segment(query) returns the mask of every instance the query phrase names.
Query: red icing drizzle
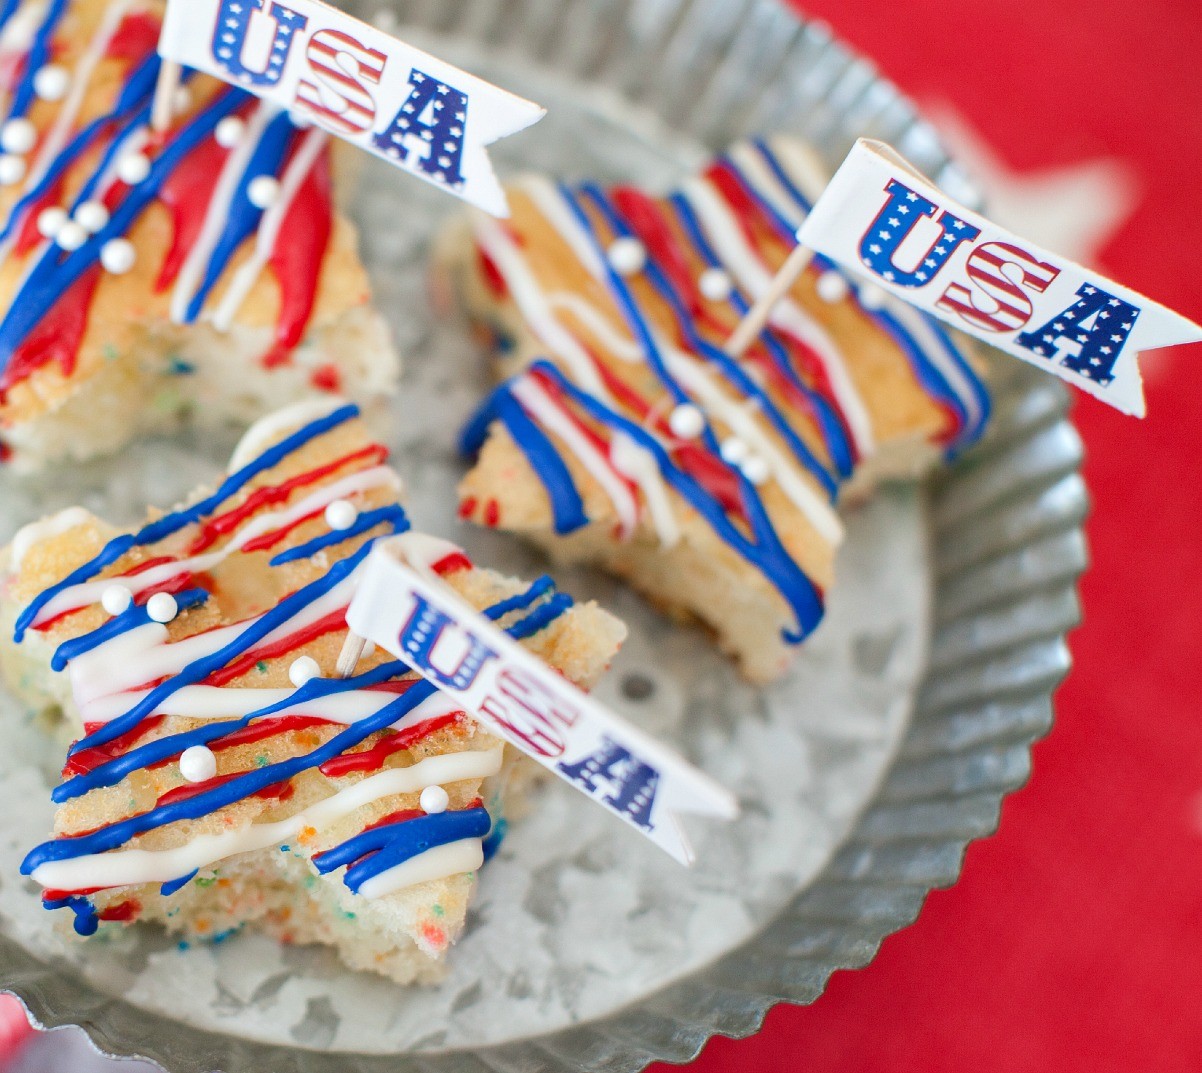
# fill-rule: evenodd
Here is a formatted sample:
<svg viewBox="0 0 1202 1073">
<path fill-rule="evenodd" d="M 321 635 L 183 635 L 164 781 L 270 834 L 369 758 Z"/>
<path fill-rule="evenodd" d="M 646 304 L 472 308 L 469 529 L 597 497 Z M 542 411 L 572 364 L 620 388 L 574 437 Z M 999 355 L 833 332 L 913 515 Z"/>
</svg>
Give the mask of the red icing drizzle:
<svg viewBox="0 0 1202 1073">
<path fill-rule="evenodd" d="M 244 521 L 265 507 L 284 502 L 296 489 L 310 485 L 354 462 L 364 461 L 370 466 L 378 465 L 388 457 L 388 448 L 375 443 L 324 465 L 305 472 L 279 484 L 261 487 L 252 492 L 239 506 L 212 518 L 202 526 L 201 531 L 189 547 L 188 554 L 194 555 L 213 545 L 220 537 L 233 531 Z"/>
<path fill-rule="evenodd" d="M 319 766 L 322 774 L 330 778 L 335 778 L 351 773 L 378 770 L 393 753 L 410 748 L 423 739 L 446 727 L 461 723 L 467 718 L 463 712 L 456 712 L 433 718 L 400 730 L 386 738 L 370 749 L 354 753 L 348 753 L 334 758 Z"/>
<path fill-rule="evenodd" d="M 201 142 L 179 165 L 160 187 L 158 198 L 172 217 L 172 241 L 154 285 L 156 293 L 160 293 L 172 285 L 202 230 L 208 207 L 228 154 L 213 138 Z"/>
<path fill-rule="evenodd" d="M 104 921 L 111 921 L 128 922 L 136 919 L 142 908 L 141 903 L 135 899 L 128 899 L 117 904 L 100 910 L 97 914 L 98 919 Z"/>
<path fill-rule="evenodd" d="M 64 778 L 69 774 L 81 775 L 89 773 L 97 767 L 123 754 L 137 742 L 142 736 L 161 724 L 165 716 L 157 715 L 149 717 L 130 730 L 105 744 L 88 749 L 68 757 L 62 773 Z M 96 728 L 94 724 L 86 724 L 84 730 L 89 734 Z"/>
<path fill-rule="evenodd" d="M 149 11 L 140 11 L 125 15 L 109 43 L 105 55 L 109 58 L 124 60 L 131 63 L 139 62 L 156 50 L 161 28 L 161 20 Z"/>
<path fill-rule="evenodd" d="M 283 656 L 304 644 L 333 632 L 346 629 L 346 609 L 342 608 L 275 642 L 250 651 L 204 680 L 203 685 L 220 686 L 250 671 L 259 661 Z"/>
<path fill-rule="evenodd" d="M 491 257 L 482 248 L 477 247 L 477 255 L 480 273 L 484 280 L 490 292 L 498 299 L 504 298 L 508 292 L 508 288 L 505 278 Z"/>
<path fill-rule="evenodd" d="M 63 376 L 68 377 L 73 373 L 87 323 L 88 314 L 99 277 L 100 266 L 93 266 L 82 275 L 55 303 L 22 343 L 15 350 L 0 376 L 0 405 L 7 400 L 7 394 L 14 385 L 45 365 L 56 361 Z"/>
<path fill-rule="evenodd" d="M 332 228 L 332 205 L 330 155 L 328 149 L 321 153 L 308 172 L 287 210 L 269 262 L 280 288 L 280 313 L 274 345 L 262 360 L 269 369 L 286 362 L 291 352 L 300 342 L 312 315 L 321 270 Z"/>
<path fill-rule="evenodd" d="M 160 796 L 155 803 L 156 808 L 191 798 L 201 793 L 222 785 L 249 773 L 252 769 L 215 776 L 209 780 L 179 786 Z M 250 796 L 263 799 L 286 800 L 294 794 L 294 787 L 289 779 L 263 788 Z"/>
</svg>

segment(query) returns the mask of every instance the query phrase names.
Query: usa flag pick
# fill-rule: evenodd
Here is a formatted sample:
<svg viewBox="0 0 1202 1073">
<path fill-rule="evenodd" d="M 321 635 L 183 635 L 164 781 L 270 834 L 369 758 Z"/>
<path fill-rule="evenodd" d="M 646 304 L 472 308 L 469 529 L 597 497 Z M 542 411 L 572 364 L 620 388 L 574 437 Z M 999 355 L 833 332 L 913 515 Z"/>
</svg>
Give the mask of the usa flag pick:
<svg viewBox="0 0 1202 1073">
<path fill-rule="evenodd" d="M 1005 230 L 947 197 L 886 144 L 862 138 L 857 142 L 797 233 L 801 244 L 874 281 L 899 298 L 1000 349 L 1051 373 L 1126 413 L 1142 417 L 1146 411 L 1137 357 L 1140 352 L 1202 339 L 1202 327 L 1134 291 Z"/>
<path fill-rule="evenodd" d="M 505 196 L 490 163 L 485 147 L 538 121 L 546 110 L 409 45 L 318 0 L 169 0 L 158 50 L 169 73 L 179 64 L 209 73 L 273 103 L 431 183 L 497 216 L 509 215 Z"/>
<path fill-rule="evenodd" d="M 731 820 L 739 813 L 734 796 L 661 743 L 635 728 L 547 667 L 454 593 L 421 561 L 420 536 L 406 534 L 377 544 L 368 557 L 365 575 L 345 616 L 350 629 L 398 657 L 473 714 L 482 724 L 627 823 L 683 864 L 691 864 L 693 852 L 677 820 L 680 815 L 693 814 Z"/>
</svg>

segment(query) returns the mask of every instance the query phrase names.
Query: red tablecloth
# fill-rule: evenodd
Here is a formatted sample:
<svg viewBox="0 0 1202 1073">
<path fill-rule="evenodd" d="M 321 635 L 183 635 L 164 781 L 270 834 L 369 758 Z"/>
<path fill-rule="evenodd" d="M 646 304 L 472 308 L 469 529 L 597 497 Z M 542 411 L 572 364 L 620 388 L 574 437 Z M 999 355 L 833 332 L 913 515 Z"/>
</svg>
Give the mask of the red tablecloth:
<svg viewBox="0 0 1202 1073">
<path fill-rule="evenodd" d="M 1155 360 L 1148 395 L 1150 417 L 1141 424 L 1082 397 L 1075 413 L 1088 447 L 1087 477 L 1095 504 L 1088 534 L 1094 563 L 1082 586 L 1085 623 L 1070 639 L 1077 666 L 1058 696 L 1056 728 L 1035 750 L 1032 781 L 1005 803 L 999 834 L 970 848 L 961 882 L 932 896 L 915 925 L 885 942 L 879 958 L 863 971 L 838 974 L 815 1006 L 774 1010 L 763 1033 L 747 1042 L 713 1041 L 691 1072 L 1004 1073 L 1202 1070 L 1202 599 L 1202 511 L 1196 475 L 1202 463 L 1202 408 L 1187 377 L 1202 367 L 1202 345 Z M 1187 0 L 805 0 L 804 9 L 822 17 L 921 102 L 950 102 L 1016 172 L 1034 172 L 1102 156 L 1125 161 L 1138 181 L 1139 205 L 1102 252 L 1102 265 L 1114 277 L 1202 322 L 1202 188 L 1197 173 L 1202 164 L 1202 3 Z"/>
<path fill-rule="evenodd" d="M 1202 1068 L 1202 727 L 1198 698 L 1202 681 L 1202 514 L 1193 473 L 1202 455 L 1202 412 L 1185 377 L 1202 362 L 1200 346 L 1157 362 L 1149 389 L 1150 419 L 1140 424 L 1083 398 L 1076 412 L 1089 449 L 1087 473 L 1095 504 L 1089 533 L 1095 564 L 1082 586 L 1087 622 L 1072 638 L 1077 667 L 1059 695 L 1057 729 L 1036 750 L 1032 783 L 1007 801 L 998 835 L 971 848 L 961 883 L 931 897 L 917 924 L 886 942 L 879 958 L 864 971 L 836 975 L 827 994 L 811 1008 L 775 1010 L 760 1036 L 738 1043 L 714 1041 L 693 1068 L 694 1073 L 796 1071 L 811 1073 L 964 1073 L 1196 1071 Z M 807 0 L 806 9 L 825 18 L 919 101 L 952 104 L 1020 175 L 1106 156 L 1128 163 L 1139 183 L 1139 204 L 1101 255 L 1112 275 L 1201 321 L 1202 188 L 1195 173 L 1202 163 L 1202 3 L 1189 0 Z"/>
</svg>

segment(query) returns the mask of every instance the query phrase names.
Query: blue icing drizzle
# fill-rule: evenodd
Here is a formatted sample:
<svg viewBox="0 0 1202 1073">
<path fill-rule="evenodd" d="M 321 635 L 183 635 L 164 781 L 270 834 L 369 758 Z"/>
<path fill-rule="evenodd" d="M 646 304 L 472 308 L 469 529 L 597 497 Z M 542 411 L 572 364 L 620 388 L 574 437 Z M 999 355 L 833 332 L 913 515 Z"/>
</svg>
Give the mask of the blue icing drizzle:
<svg viewBox="0 0 1202 1073">
<path fill-rule="evenodd" d="M 770 398 L 724 350 L 711 344 L 700 336 L 688 311 L 662 271 L 653 261 L 648 260 L 645 270 L 646 276 L 672 309 L 680 329 L 689 345 L 698 355 L 715 364 L 745 398 L 755 400 L 760 410 L 790 447 L 800 462 L 823 487 L 829 499 L 835 499 L 836 484 L 823 464 L 817 460 Z M 624 237 L 634 237 L 633 233 L 595 184 L 585 184 L 582 191 L 602 213 L 615 232 Z"/>
<path fill-rule="evenodd" d="M 542 575 L 529 585 L 525 591 L 494 604 L 483 612 L 490 620 L 495 621 L 514 611 L 527 609 L 543 597 L 554 590 L 554 580 L 548 575 Z"/>
<path fill-rule="evenodd" d="M 921 385 L 931 396 L 944 404 L 956 415 L 959 427 L 953 450 L 961 451 L 979 438 L 988 419 L 990 407 L 987 391 L 977 375 L 940 322 L 925 312 L 917 311 L 936 336 L 944 353 L 956 366 L 966 382 L 978 415 L 974 421 L 965 401 L 931 360 L 926 350 L 900 321 L 884 309 L 869 309 L 861 304 L 861 309 L 894 338 L 904 353 Z M 765 141 L 757 139 L 753 144 L 761 159 L 806 215 L 813 206 L 788 175 L 786 170 Z M 731 171 L 783 234 L 792 238 L 793 229 L 743 176 L 734 162 L 730 161 Z M 826 258 L 817 255 L 814 263 L 826 271 L 833 271 L 850 281 L 852 277 Z"/>
<path fill-rule="evenodd" d="M 162 884 L 160 888 L 160 895 L 166 897 L 172 895 L 185 886 L 198 874 L 198 870 L 192 870 L 191 872 L 178 878 Z"/>
<path fill-rule="evenodd" d="M 235 639 L 212 654 L 194 660 L 169 679 L 149 691 L 145 697 L 125 713 L 79 741 L 68 750 L 69 756 L 108 742 L 131 730 L 178 690 L 201 681 L 222 668 L 243 652 L 287 622 L 298 612 L 335 587 L 346 578 L 367 558 L 372 546 L 370 540 L 345 559 L 340 560 L 323 576 L 297 590 L 245 628 Z"/>
<path fill-rule="evenodd" d="M 492 823 L 486 808 L 478 808 L 450 811 L 407 819 L 367 830 L 334 848 L 314 856 L 313 862 L 319 873 L 325 874 L 345 865 L 349 866 L 344 877 L 345 885 L 356 894 L 364 882 L 432 848 L 471 838 L 483 838 L 489 834 Z"/>
<path fill-rule="evenodd" d="M 796 644 L 816 627 L 823 614 L 823 600 L 820 592 L 783 547 L 758 496 L 746 496 L 744 502 L 754 539 L 750 539 L 727 518 L 723 509 L 695 479 L 674 465 L 666 449 L 647 431 L 573 384 L 551 363 L 539 360 L 529 369 L 550 379 L 583 410 L 594 419 L 626 434 L 653 455 L 663 476 L 682 497 L 705 518 L 718 535 L 763 573 L 779 591 L 798 619 L 798 632 L 785 631 L 785 640 Z M 511 389 L 510 381 L 495 390 L 502 393 Z"/>
<path fill-rule="evenodd" d="M 66 169 L 74 164 L 91 146 L 96 137 L 111 125 L 117 124 L 113 140 L 119 142 L 145 121 L 148 113 L 143 107 L 131 115 L 131 110 L 144 102 L 148 89 L 143 83 L 150 76 L 157 75 L 159 63 L 157 56 L 146 61 L 125 88 L 110 114 L 97 117 L 75 134 L 49 165 L 45 174 L 34 187 L 14 204 L 0 230 L 0 241 L 8 239 L 27 209 L 40 201 L 59 180 Z M 149 88 L 153 88 L 154 77 L 150 77 Z M 143 68 L 147 68 L 147 76 L 141 73 Z M 132 91 L 133 87 L 138 90 L 136 96 Z"/>
<path fill-rule="evenodd" d="M 360 513 L 351 527 L 341 530 L 333 530 L 295 547 L 286 550 L 273 557 L 269 564 L 273 567 L 309 557 L 326 548 L 337 545 L 369 531 L 377 526 L 388 524 L 393 534 L 403 533 L 411 527 L 404 509 L 398 505 L 391 505 Z"/>
<path fill-rule="evenodd" d="M 69 4 L 69 0 L 52 0 L 35 35 L 25 61 L 22 77 L 13 95 L 8 114 L 8 119 L 26 116 L 35 97 L 34 79 L 38 71 L 49 62 L 51 55 L 51 39 Z M 6 9 L 6 17 L 12 13 Z"/>
<path fill-rule="evenodd" d="M 95 934 L 99 926 L 99 919 L 97 911 L 88 897 L 72 895 L 65 898 L 43 900 L 43 908 L 49 910 L 64 908 L 70 908 L 75 915 L 74 928 L 77 934 L 87 937 Z"/>
<path fill-rule="evenodd" d="M 539 475 L 548 492 L 552 510 L 554 531 L 562 536 L 588 525 L 584 504 L 570 472 L 552 441 L 530 417 L 516 400 L 506 393 L 492 393 L 487 405 L 478 410 L 460 437 L 461 449 L 466 454 L 475 454 L 483 444 L 489 426 L 494 419 L 502 421 L 531 466 Z"/>
<path fill-rule="evenodd" d="M 812 415 L 817 422 L 839 478 L 849 478 L 853 467 L 853 455 L 847 430 L 838 414 L 829 401 L 805 383 L 798 374 L 787 350 L 771 331 L 765 331 L 760 338 L 775 365 L 807 402 Z M 724 266 L 705 236 L 691 206 L 683 195 L 673 194 L 669 199 L 684 230 L 709 267 L 725 271 Z M 732 280 L 730 303 L 741 318 L 751 309 L 751 304 Z"/>
<path fill-rule="evenodd" d="M 45 842 L 31 850 L 22 863 L 21 872 L 27 876 L 44 863 L 100 853 L 118 847 L 138 835 L 181 820 L 196 819 L 331 760 L 364 741 L 371 734 L 390 727 L 439 691 L 426 680 L 418 680 L 404 693 L 372 715 L 356 722 L 310 753 L 255 769 L 193 796 L 163 805 L 84 835 Z M 143 760 L 153 750 L 156 755 L 171 742 L 167 756 L 176 754 L 184 741 L 193 744 L 219 737 L 249 723 L 252 718 L 302 702 L 312 695 L 326 695 L 393 678 L 408 671 L 408 667 L 397 660 L 350 679 L 313 679 L 284 701 L 235 721 L 227 721 L 159 740 L 56 788 L 74 790 L 56 801 L 78 796 L 99 785 L 114 785 L 113 769 L 138 753 Z M 545 606 L 555 605 L 553 614 L 541 607 L 506 631 L 517 640 L 546 626 L 572 604 L 559 594 Z M 197 737 L 208 732 L 209 738 Z"/>
<path fill-rule="evenodd" d="M 208 515 L 257 476 L 275 466 L 287 456 L 317 437 L 358 416 L 359 410 L 355 405 L 347 405 L 299 429 L 226 478 L 213 494 L 193 506 L 169 513 L 133 534 L 126 534 L 112 539 L 93 559 L 71 572 L 68 576 L 42 592 L 29 604 L 17 619 L 14 631 L 14 642 L 19 643 L 42 609 L 62 591 L 90 580 L 133 548 L 156 543 Z"/>
<path fill-rule="evenodd" d="M 63 642 L 56 650 L 51 659 L 51 668 L 56 671 L 63 671 L 70 661 L 121 634 L 152 622 L 144 604 L 131 607 L 94 630 Z M 179 593 L 174 596 L 178 611 L 183 611 L 204 604 L 211 594 L 201 587 Z"/>
<path fill-rule="evenodd" d="M 287 112 L 281 112 L 266 127 L 237 185 L 223 231 L 213 251 L 202 282 L 187 308 L 184 322 L 191 323 L 198 317 L 211 290 L 218 280 L 230 258 L 246 238 L 257 230 L 264 211 L 250 201 L 248 194 L 250 184 L 256 177 L 276 174 L 294 139 L 299 133 Z"/>
<path fill-rule="evenodd" d="M 103 246 L 112 239 L 124 235 L 149 204 L 155 199 L 163 183 L 202 140 L 210 136 L 220 121 L 235 110 L 243 98 L 238 92 L 227 92 L 220 95 L 178 132 L 153 161 L 147 179 L 132 188 L 120 204 L 115 207 L 106 226 L 92 236 L 77 250 L 61 256 L 65 251 L 52 242 L 30 270 L 0 324 L 0 354 L 9 355 L 41 320 L 46 310 L 98 260 Z M 144 120 L 150 118 L 148 104 L 139 114 Z"/>
<path fill-rule="evenodd" d="M 188 731 L 160 738 L 131 750 L 55 787 L 51 794 L 52 801 L 59 803 L 81 796 L 97 788 L 116 785 L 128 774 L 179 755 L 190 746 L 207 744 L 243 729 L 253 721 L 302 704 L 351 689 L 364 688 L 408 673 L 409 666 L 399 661 L 390 661 L 360 675 L 345 679 L 313 679 L 283 700 L 253 711 L 236 720 L 217 721 Z"/>
<path fill-rule="evenodd" d="M 499 850 L 508 832 L 509 823 L 506 817 L 500 816 L 495 819 L 492 829 L 482 844 L 483 855 L 486 862 L 492 859 Z"/>
<path fill-rule="evenodd" d="M 0 9 L 0 30 L 4 27 L 12 17 L 21 4 L 22 0 L 4 0 L 3 6 Z"/>
<path fill-rule="evenodd" d="M 527 617 L 511 626 L 507 632 L 516 640 L 521 640 L 534 635 L 548 626 L 569 609 L 574 602 L 567 593 L 556 593 L 545 603 L 536 609 Z"/>
</svg>

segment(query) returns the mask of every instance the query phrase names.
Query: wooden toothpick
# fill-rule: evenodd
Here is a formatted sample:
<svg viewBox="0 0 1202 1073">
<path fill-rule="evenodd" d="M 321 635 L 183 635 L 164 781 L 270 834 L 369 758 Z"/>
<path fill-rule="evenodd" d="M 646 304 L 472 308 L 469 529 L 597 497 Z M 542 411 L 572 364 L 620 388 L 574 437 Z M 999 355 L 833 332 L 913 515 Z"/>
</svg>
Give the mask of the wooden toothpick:
<svg viewBox="0 0 1202 1073">
<path fill-rule="evenodd" d="M 348 632 L 336 663 L 336 673 L 339 678 L 344 679 L 351 677 L 354 673 L 362 657 L 367 645 L 367 640 L 352 632 Z"/>
<path fill-rule="evenodd" d="M 151 120 L 152 130 L 160 134 L 168 130 L 174 117 L 174 104 L 176 93 L 182 79 L 182 69 L 179 63 L 168 60 L 162 60 L 152 105 Z"/>
<path fill-rule="evenodd" d="M 767 289 L 752 306 L 733 332 L 725 347 L 726 352 L 733 357 L 740 358 L 762 332 L 778 302 L 783 298 L 812 261 L 814 254 L 809 248 L 798 245 L 785 261 Z"/>
</svg>

